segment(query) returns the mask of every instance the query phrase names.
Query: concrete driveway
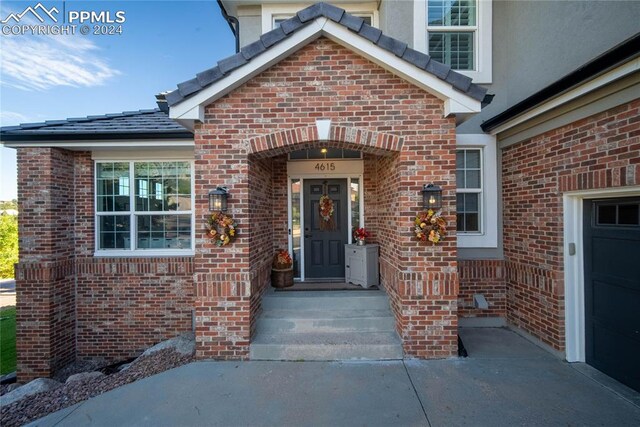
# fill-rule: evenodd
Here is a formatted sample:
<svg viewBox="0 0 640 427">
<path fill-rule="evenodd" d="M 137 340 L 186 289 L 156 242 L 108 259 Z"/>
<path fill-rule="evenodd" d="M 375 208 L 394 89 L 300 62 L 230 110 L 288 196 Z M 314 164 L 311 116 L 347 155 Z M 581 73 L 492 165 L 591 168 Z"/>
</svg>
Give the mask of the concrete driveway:
<svg viewBox="0 0 640 427">
<path fill-rule="evenodd" d="M 506 329 L 463 329 L 461 335 L 469 352 L 469 358 L 432 361 L 360 362 L 201 362 L 186 365 L 114 390 L 36 421 L 33 426 L 102 426 L 125 425 L 156 426 L 419 426 L 593 425 L 640 426 L 640 395 L 583 365 L 571 365 L 561 361 Z"/>
</svg>

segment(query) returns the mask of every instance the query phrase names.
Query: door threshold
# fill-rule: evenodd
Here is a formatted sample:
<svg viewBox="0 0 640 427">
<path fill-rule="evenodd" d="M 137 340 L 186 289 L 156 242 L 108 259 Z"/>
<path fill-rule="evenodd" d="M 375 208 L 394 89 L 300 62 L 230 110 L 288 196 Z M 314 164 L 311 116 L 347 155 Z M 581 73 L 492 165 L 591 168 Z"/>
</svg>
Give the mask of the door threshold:
<svg viewBox="0 0 640 427">
<path fill-rule="evenodd" d="M 300 282 L 302 281 L 294 282 L 293 286 L 286 288 L 276 288 L 274 292 L 316 291 L 376 291 L 380 289 L 376 286 L 374 286 L 367 288 L 357 285 L 347 283 L 343 280 L 339 281 L 308 281 Z"/>
</svg>

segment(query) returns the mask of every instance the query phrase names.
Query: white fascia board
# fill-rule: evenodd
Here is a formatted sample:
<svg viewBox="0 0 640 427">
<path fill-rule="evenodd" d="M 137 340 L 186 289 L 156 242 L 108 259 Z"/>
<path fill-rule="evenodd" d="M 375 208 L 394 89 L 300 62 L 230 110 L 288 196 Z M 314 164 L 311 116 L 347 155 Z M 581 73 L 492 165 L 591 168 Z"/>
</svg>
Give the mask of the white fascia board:
<svg viewBox="0 0 640 427">
<path fill-rule="evenodd" d="M 204 121 L 204 107 L 239 87 L 263 71 L 274 65 L 317 38 L 324 36 L 353 51 L 385 69 L 444 101 L 448 104 L 446 115 L 476 113 L 481 111 L 481 102 L 456 90 L 448 83 L 425 71 L 420 69 L 389 52 L 375 45 L 365 38 L 326 18 L 321 17 L 282 41 L 240 68 L 233 71 L 227 76 L 196 94 L 170 107 L 169 116 L 185 126 L 192 128 L 194 120 Z"/>
<path fill-rule="evenodd" d="M 577 87 L 546 102 L 504 123 L 490 132 L 492 135 L 496 135 L 537 117 L 549 111 L 605 86 L 630 74 L 640 70 L 640 58 L 636 58 L 602 75 L 582 84 Z"/>
<path fill-rule="evenodd" d="M 375 45 L 368 40 L 352 32 L 341 25 L 328 20 L 322 30 L 323 35 L 341 45 L 345 46 L 374 63 L 444 101 L 450 103 L 448 114 L 465 113 L 481 112 L 481 102 L 455 90 L 450 84 L 396 56 L 392 53 Z"/>
<path fill-rule="evenodd" d="M 101 141 L 89 140 L 67 141 L 48 141 L 26 142 L 3 142 L 4 146 L 10 148 L 62 148 L 70 150 L 92 150 L 97 148 L 104 149 L 112 148 L 123 149 L 152 148 L 178 148 L 189 147 L 193 148 L 195 145 L 193 139 L 164 140 L 160 139 L 150 139 L 148 140 L 107 140 Z"/>
<path fill-rule="evenodd" d="M 174 119 L 194 120 L 195 115 L 192 110 L 199 106 L 206 106 L 242 85 L 263 71 L 274 65 L 311 41 L 320 37 L 322 27 L 328 18 L 319 18 L 314 22 L 308 25 L 256 57 L 246 64 L 233 71 L 226 77 L 218 81 L 195 95 L 180 102 L 170 107 L 169 116 Z"/>
</svg>

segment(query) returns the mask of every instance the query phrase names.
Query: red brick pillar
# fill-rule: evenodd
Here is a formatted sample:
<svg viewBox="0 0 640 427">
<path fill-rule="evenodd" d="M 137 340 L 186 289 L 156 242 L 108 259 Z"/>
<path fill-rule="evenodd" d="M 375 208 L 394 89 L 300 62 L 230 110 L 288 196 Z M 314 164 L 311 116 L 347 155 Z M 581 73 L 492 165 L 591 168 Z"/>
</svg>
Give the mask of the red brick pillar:
<svg viewBox="0 0 640 427">
<path fill-rule="evenodd" d="M 246 153 L 233 130 L 218 125 L 226 119 L 217 115 L 208 123 L 195 128 L 196 250 L 194 263 L 196 357 L 202 359 L 243 359 L 249 356 L 251 282 L 249 262 L 249 234 L 251 228 L 249 206 L 248 161 Z M 206 235 L 205 221 L 210 213 L 208 207 L 208 191 L 218 186 L 227 186 L 229 191 L 228 212 L 238 223 L 238 234 L 236 240 L 226 246 L 218 246 Z"/>
<path fill-rule="evenodd" d="M 17 357 L 18 381 L 25 382 L 37 377 L 51 376 L 55 370 L 75 360 L 75 292 L 74 269 L 74 179 L 73 175 L 74 157 L 70 151 L 48 148 L 20 148 L 18 152 L 19 235 L 20 242 L 19 259 L 16 270 L 17 312 Z"/>
</svg>

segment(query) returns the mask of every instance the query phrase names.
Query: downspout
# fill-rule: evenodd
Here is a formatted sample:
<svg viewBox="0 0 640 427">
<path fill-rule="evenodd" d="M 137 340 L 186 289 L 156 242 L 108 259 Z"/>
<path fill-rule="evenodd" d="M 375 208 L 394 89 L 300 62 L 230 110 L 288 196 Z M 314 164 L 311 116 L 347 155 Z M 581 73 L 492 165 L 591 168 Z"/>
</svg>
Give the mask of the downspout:
<svg viewBox="0 0 640 427">
<path fill-rule="evenodd" d="M 236 52 L 237 54 L 240 50 L 240 42 L 239 38 L 240 24 L 238 18 L 233 16 L 229 16 L 221 0 L 217 0 L 219 6 L 224 19 L 226 20 L 235 38 Z"/>
</svg>

